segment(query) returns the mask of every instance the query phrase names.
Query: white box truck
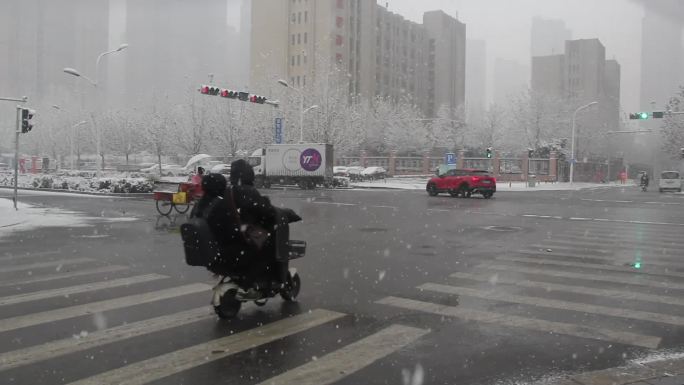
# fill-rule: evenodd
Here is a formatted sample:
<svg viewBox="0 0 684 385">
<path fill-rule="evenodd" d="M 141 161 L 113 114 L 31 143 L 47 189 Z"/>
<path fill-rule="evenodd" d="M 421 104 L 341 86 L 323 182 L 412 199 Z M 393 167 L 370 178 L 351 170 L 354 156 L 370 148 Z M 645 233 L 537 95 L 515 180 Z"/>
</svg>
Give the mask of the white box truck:
<svg viewBox="0 0 684 385">
<path fill-rule="evenodd" d="M 254 168 L 257 187 L 269 187 L 273 185 L 297 185 L 303 189 L 312 189 L 319 185 L 332 186 L 333 178 L 333 146 L 329 144 L 301 143 L 299 144 L 273 144 L 257 150 L 249 157 L 249 162 Z"/>
</svg>

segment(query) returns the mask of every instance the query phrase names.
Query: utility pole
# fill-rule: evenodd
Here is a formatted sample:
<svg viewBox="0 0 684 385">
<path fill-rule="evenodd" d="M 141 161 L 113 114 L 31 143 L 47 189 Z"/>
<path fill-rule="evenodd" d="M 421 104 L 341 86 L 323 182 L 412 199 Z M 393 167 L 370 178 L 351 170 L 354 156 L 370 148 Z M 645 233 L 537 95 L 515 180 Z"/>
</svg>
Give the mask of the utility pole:
<svg viewBox="0 0 684 385">
<path fill-rule="evenodd" d="M 18 180 L 19 144 L 19 137 L 21 132 L 22 118 L 23 107 L 17 105 L 16 110 L 16 116 L 15 139 L 14 176 L 14 184 L 13 199 L 15 211 L 18 210 L 17 202 L 18 196 Z"/>
</svg>

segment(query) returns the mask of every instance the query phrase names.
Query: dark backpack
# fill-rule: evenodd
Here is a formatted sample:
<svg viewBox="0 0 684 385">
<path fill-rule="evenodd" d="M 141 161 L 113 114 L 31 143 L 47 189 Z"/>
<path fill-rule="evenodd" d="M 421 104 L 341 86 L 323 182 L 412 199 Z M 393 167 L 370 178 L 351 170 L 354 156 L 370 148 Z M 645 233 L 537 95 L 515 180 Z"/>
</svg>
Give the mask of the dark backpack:
<svg viewBox="0 0 684 385">
<path fill-rule="evenodd" d="M 200 212 L 193 210 L 193 214 L 189 220 L 180 226 L 180 231 L 183 242 L 186 263 L 191 266 L 199 266 L 208 267 L 210 263 L 218 258 L 220 254 L 219 246 L 208 223 L 207 218 L 214 208 L 222 199 L 217 196 L 208 206 L 208 207 Z"/>
</svg>

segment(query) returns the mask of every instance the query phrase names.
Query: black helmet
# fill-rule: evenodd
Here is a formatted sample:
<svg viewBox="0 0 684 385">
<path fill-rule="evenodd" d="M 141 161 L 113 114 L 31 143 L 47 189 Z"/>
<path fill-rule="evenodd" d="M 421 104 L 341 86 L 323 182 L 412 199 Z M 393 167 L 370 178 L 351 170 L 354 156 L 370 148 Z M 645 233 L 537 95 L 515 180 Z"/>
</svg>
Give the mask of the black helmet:
<svg viewBox="0 0 684 385">
<path fill-rule="evenodd" d="M 244 159 L 239 159 L 231 163 L 230 180 L 231 185 L 235 186 L 238 185 L 254 185 L 255 175 L 252 166 L 247 163 Z"/>
<path fill-rule="evenodd" d="M 224 176 L 220 174 L 209 174 L 202 177 L 202 189 L 204 193 L 210 196 L 222 196 L 227 188 L 227 182 Z"/>
</svg>

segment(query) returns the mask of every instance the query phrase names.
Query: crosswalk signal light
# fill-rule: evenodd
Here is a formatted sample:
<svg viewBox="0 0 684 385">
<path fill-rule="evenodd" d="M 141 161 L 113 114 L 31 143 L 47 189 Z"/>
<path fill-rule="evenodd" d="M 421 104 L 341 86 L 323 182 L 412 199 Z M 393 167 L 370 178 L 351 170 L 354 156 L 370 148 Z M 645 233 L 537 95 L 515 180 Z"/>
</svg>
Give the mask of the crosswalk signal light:
<svg viewBox="0 0 684 385">
<path fill-rule="evenodd" d="M 490 147 L 489 146 L 486 150 L 486 157 L 489 159 L 491 159 L 493 154 L 491 153 L 493 153 L 493 149 Z"/>
<path fill-rule="evenodd" d="M 22 125 L 21 132 L 23 133 L 27 133 L 31 131 L 33 127 L 30 120 L 32 119 L 35 114 L 35 111 L 30 109 L 22 109 L 22 113 L 21 111 L 22 117 L 21 116 Z"/>
<path fill-rule="evenodd" d="M 649 114 L 646 112 L 639 112 L 637 113 L 630 113 L 629 117 L 631 121 L 632 120 L 646 120 L 649 118 Z"/>
<path fill-rule="evenodd" d="M 265 97 L 256 95 L 251 95 L 249 99 L 250 102 L 260 104 L 264 104 L 267 99 Z"/>
</svg>

